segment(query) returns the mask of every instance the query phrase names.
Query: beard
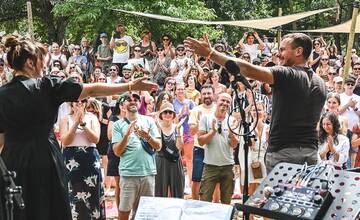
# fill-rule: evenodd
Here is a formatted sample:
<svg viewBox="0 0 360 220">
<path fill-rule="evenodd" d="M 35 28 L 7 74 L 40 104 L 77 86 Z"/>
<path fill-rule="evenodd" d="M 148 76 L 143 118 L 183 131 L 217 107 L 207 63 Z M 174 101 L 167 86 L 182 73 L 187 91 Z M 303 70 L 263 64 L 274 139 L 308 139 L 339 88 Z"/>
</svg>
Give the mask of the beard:
<svg viewBox="0 0 360 220">
<path fill-rule="evenodd" d="M 138 110 L 136 105 L 131 105 L 127 107 L 127 110 L 132 113 L 136 113 Z"/>
<path fill-rule="evenodd" d="M 204 98 L 203 103 L 206 105 L 211 105 L 212 103 L 212 99 L 210 98 Z"/>
</svg>

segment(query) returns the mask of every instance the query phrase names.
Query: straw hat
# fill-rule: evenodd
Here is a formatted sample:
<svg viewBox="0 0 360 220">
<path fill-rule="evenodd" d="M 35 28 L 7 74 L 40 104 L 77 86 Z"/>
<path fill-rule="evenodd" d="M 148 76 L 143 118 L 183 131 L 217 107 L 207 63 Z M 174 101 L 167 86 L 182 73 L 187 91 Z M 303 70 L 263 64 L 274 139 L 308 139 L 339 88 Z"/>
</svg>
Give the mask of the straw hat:
<svg viewBox="0 0 360 220">
<path fill-rule="evenodd" d="M 162 115 L 163 112 L 167 111 L 171 111 L 173 114 L 173 120 L 176 116 L 176 111 L 175 113 L 174 108 L 172 104 L 168 102 L 164 103 L 163 105 L 161 105 L 159 113 L 159 117 L 162 121 L 163 120 Z"/>
</svg>

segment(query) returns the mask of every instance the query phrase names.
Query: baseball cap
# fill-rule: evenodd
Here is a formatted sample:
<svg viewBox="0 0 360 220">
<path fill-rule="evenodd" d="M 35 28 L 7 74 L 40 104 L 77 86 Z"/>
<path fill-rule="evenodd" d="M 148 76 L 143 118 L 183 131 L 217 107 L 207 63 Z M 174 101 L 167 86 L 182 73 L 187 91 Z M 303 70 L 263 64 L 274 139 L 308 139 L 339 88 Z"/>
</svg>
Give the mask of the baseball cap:
<svg viewBox="0 0 360 220">
<path fill-rule="evenodd" d="M 125 92 L 127 93 L 123 93 L 119 98 L 117 101 L 117 102 L 121 103 L 126 102 L 124 101 L 131 97 L 138 98 L 136 99 L 140 100 L 140 96 L 136 93 L 132 92 L 133 93 Z"/>
<path fill-rule="evenodd" d="M 339 76 L 335 76 L 337 77 L 334 77 L 333 81 L 336 83 L 341 82 L 343 82 L 343 78 Z"/>
<path fill-rule="evenodd" d="M 355 83 L 356 81 L 356 79 L 354 77 L 350 76 L 349 77 L 345 79 L 345 83 Z"/>
<path fill-rule="evenodd" d="M 107 34 L 105 33 L 101 33 L 100 36 L 100 38 L 107 38 Z"/>
</svg>

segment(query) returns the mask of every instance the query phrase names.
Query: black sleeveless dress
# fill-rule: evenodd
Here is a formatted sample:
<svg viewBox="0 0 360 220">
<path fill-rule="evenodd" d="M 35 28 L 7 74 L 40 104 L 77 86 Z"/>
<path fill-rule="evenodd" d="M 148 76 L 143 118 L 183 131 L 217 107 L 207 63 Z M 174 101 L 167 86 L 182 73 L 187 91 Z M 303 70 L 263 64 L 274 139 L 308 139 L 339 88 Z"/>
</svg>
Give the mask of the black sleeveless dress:
<svg viewBox="0 0 360 220">
<path fill-rule="evenodd" d="M 82 90 L 82 86 L 71 79 L 62 82 L 60 77 L 44 77 L 40 79 L 32 79 L 22 76 L 15 76 L 12 81 L 0 88 L 0 133 L 4 133 L 5 137 L 5 141 L 4 148 L 1 155 L 8 169 L 17 173 L 15 180 L 16 185 L 22 186 L 23 192 L 23 198 L 26 206 L 24 210 L 20 211 L 15 204 L 14 215 L 14 219 L 29 220 L 70 220 L 71 216 L 67 184 L 64 173 L 65 169 L 62 157 L 58 143 L 53 132 L 53 126 L 56 120 L 59 106 L 64 102 L 68 102 L 77 100 Z M 1 207 L 0 214 L 4 212 L 4 207 Z M 2 195 L 0 200 L 5 201 Z"/>
</svg>

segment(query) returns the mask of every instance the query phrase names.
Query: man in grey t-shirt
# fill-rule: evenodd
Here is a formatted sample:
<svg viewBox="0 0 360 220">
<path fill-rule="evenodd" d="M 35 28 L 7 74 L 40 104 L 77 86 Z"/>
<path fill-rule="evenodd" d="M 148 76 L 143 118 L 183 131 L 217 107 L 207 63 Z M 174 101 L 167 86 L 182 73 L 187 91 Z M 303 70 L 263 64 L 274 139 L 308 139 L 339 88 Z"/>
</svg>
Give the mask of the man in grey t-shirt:
<svg viewBox="0 0 360 220">
<path fill-rule="evenodd" d="M 227 121 L 230 120 L 230 124 L 234 130 L 238 125 L 237 121 L 232 117 L 227 114 L 231 103 L 231 96 L 226 93 L 221 93 L 218 97 L 215 113 L 205 115 L 200 119 L 198 139 L 199 145 L 205 145 L 204 168 L 200 188 L 200 200 L 212 202 L 212 197 L 216 184 L 220 182 L 221 203 L 230 204 L 233 191 L 234 181 L 234 175 L 232 170 L 234 162 L 232 150 L 237 146 L 238 141 L 235 135 L 229 129 Z"/>
</svg>

